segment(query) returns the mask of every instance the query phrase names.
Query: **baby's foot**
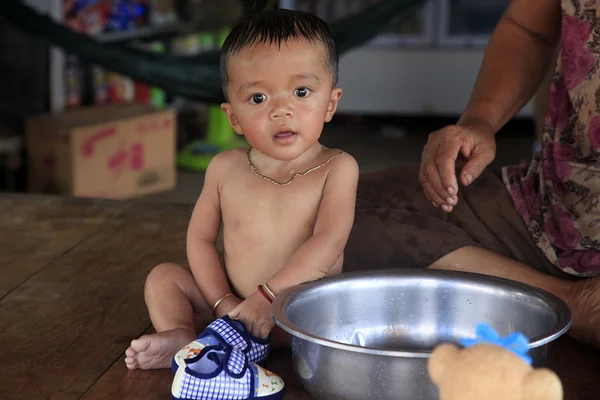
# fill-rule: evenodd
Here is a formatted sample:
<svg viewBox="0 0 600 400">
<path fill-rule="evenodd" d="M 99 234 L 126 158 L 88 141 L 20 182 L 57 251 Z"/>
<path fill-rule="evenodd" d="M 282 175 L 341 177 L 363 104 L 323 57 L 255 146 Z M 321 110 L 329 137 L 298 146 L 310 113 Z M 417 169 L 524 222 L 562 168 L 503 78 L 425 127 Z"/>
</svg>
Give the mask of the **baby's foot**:
<svg viewBox="0 0 600 400">
<path fill-rule="evenodd" d="M 126 356 L 125 360 L 126 364 L 129 369 L 152 369 L 167 368 L 171 367 L 173 357 L 181 348 L 195 339 L 196 335 L 193 331 L 183 328 L 179 328 L 154 334 L 141 336 L 140 338 L 132 341 L 130 346 L 126 351 Z"/>
<path fill-rule="evenodd" d="M 592 345 L 596 347 L 600 347 L 600 277 L 594 277 L 581 280 L 573 283 L 571 288 L 568 293 L 569 297 L 566 299 L 573 313 L 573 323 L 572 327 L 569 331 L 569 335 L 582 342 Z"/>
</svg>

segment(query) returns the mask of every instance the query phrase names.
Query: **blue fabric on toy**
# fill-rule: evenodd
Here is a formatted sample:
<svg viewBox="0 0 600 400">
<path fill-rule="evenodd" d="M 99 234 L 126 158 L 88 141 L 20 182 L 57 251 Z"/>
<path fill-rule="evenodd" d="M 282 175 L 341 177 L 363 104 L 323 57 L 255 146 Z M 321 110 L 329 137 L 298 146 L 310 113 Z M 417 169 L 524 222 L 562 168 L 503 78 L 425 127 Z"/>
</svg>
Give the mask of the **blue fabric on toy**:
<svg viewBox="0 0 600 400">
<path fill-rule="evenodd" d="M 477 344 L 486 343 L 497 345 L 502 347 L 512 352 L 530 365 L 532 364 L 532 359 L 527 354 L 529 350 L 529 340 L 522 334 L 518 332 L 514 332 L 502 338 L 494 329 L 487 324 L 482 323 L 476 326 L 476 339 L 461 339 L 460 344 L 465 347 L 469 347 Z"/>
</svg>

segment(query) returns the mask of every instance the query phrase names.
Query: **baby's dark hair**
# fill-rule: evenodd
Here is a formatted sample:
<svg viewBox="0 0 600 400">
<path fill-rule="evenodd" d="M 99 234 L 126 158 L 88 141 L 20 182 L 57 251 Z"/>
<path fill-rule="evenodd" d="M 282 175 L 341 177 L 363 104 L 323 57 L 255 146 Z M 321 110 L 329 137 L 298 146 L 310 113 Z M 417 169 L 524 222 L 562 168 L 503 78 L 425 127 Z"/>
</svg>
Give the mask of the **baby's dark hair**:
<svg viewBox="0 0 600 400">
<path fill-rule="evenodd" d="M 227 98 L 228 73 L 227 68 L 229 59 L 245 48 L 258 44 L 275 44 L 279 46 L 287 41 L 297 39 L 304 39 L 311 43 L 320 43 L 324 45 L 327 55 L 327 65 L 331 73 L 334 87 L 337 83 L 338 75 L 338 53 L 332 31 L 328 24 L 317 16 L 307 12 L 292 10 L 278 9 L 276 10 L 264 11 L 242 21 L 234 27 L 224 42 L 221 50 L 220 63 L 221 83 L 224 94 Z"/>
</svg>

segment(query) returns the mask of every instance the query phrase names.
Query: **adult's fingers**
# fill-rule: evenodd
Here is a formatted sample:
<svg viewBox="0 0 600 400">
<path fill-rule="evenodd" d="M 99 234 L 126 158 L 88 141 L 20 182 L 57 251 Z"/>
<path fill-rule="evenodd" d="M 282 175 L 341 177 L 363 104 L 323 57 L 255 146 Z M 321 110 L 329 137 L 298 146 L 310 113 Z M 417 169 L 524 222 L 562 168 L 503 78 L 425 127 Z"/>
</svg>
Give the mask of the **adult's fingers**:
<svg viewBox="0 0 600 400">
<path fill-rule="evenodd" d="M 456 175 L 456 161 L 462 147 L 470 142 L 464 137 L 467 132 L 462 128 L 455 126 L 450 126 L 440 130 L 440 143 L 438 153 L 435 162 L 439 172 L 441 190 L 440 195 L 445 198 L 458 194 L 458 185 Z"/>
<path fill-rule="evenodd" d="M 427 147 L 423 152 L 419 175 L 419 181 L 424 191 L 426 198 L 433 203 L 434 206 L 438 207 L 445 203 L 444 199 L 440 196 L 434 187 L 435 183 L 437 179 L 437 185 L 439 188 L 439 177 L 435 166 L 432 161 L 432 157 L 427 154 Z"/>
<path fill-rule="evenodd" d="M 495 143 L 492 138 L 491 143 L 485 143 L 479 144 L 474 148 L 468 161 L 462 169 L 461 172 L 461 181 L 463 185 L 468 186 L 481 175 L 484 170 L 495 158 Z"/>
<path fill-rule="evenodd" d="M 419 173 L 420 181 L 422 185 L 428 183 L 433 190 L 437 195 L 435 197 L 432 193 L 428 193 L 431 200 L 441 205 L 450 195 L 444 188 L 440 176 L 439 170 L 437 164 L 437 160 L 439 153 L 439 131 L 429 135 L 429 138 L 421 156 L 421 165 Z M 437 197 L 442 198 L 441 202 L 436 199 Z"/>
<path fill-rule="evenodd" d="M 452 211 L 452 206 L 456 205 L 456 201 L 452 200 L 449 202 L 441 198 L 428 181 L 424 181 L 426 182 L 421 182 L 424 192 L 426 196 L 432 203 L 436 207 L 441 207 L 444 211 L 448 212 Z"/>
<path fill-rule="evenodd" d="M 432 202 L 435 207 L 442 207 L 445 211 L 450 212 L 453 206 L 457 204 L 457 197 L 451 194 L 444 188 L 439 171 L 438 167 L 435 160 L 439 153 L 439 132 L 433 132 L 430 136 L 429 140 L 423 151 L 419 174 L 419 180 L 423 188 L 426 198 Z"/>
</svg>

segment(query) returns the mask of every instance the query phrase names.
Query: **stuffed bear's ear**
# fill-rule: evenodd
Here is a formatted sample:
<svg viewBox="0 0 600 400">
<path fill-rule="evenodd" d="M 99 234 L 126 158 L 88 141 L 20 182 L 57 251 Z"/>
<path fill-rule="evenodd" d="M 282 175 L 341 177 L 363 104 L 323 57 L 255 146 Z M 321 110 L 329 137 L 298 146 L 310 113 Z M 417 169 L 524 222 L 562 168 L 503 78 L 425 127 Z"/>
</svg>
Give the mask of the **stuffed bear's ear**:
<svg viewBox="0 0 600 400">
<path fill-rule="evenodd" d="M 428 363 L 428 371 L 430 378 L 434 384 L 439 385 L 441 379 L 446 369 L 456 357 L 460 351 L 456 345 L 447 343 L 439 345 L 435 348 L 430 357 Z"/>
<path fill-rule="evenodd" d="M 561 381 L 555 373 L 548 369 L 543 368 L 531 371 L 524 379 L 523 394 L 522 400 L 563 400 L 563 389 Z"/>
</svg>

